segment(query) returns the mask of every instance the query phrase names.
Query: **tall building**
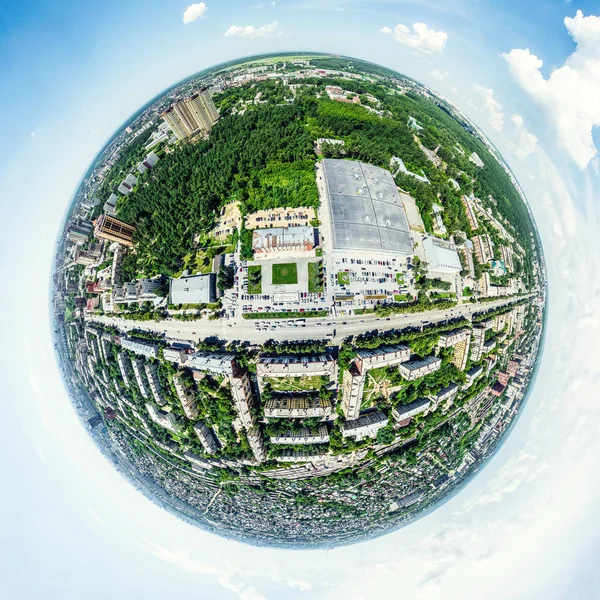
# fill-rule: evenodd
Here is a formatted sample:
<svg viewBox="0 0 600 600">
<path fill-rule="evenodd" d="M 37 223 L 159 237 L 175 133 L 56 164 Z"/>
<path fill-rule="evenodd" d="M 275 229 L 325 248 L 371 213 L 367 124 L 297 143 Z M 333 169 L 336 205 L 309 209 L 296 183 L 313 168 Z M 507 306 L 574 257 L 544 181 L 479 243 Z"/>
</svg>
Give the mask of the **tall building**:
<svg viewBox="0 0 600 600">
<path fill-rule="evenodd" d="M 133 246 L 133 235 L 136 228 L 106 213 L 101 215 L 95 222 L 94 233 L 95 237 L 112 241 L 128 246 Z"/>
<path fill-rule="evenodd" d="M 189 97 L 176 103 L 161 115 L 164 120 L 170 127 L 178 139 L 184 139 L 199 131 L 208 132 L 219 116 L 208 89 L 204 88 Z"/>
</svg>

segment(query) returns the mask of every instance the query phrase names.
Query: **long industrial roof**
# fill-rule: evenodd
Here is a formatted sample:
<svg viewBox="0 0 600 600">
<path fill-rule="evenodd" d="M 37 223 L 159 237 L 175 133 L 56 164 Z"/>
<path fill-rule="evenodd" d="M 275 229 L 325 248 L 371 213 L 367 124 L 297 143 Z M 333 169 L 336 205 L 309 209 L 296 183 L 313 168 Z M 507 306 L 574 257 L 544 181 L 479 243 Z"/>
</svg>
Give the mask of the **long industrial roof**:
<svg viewBox="0 0 600 600">
<path fill-rule="evenodd" d="M 337 159 L 324 159 L 323 164 L 332 231 L 332 249 L 337 250 L 349 249 L 395 253 L 406 255 L 412 254 L 413 248 L 405 210 L 390 172 L 381 168 L 356 161 Z"/>
</svg>

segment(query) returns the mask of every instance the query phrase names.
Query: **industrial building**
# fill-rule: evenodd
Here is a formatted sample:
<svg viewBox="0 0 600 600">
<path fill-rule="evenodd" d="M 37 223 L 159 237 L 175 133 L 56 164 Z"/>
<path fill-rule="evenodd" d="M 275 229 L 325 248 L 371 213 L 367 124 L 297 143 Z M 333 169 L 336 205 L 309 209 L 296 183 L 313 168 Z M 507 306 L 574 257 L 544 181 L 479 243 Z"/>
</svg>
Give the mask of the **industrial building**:
<svg viewBox="0 0 600 600">
<path fill-rule="evenodd" d="M 333 251 L 351 250 L 381 253 L 395 253 L 408 256 L 412 254 L 413 248 L 406 212 L 391 173 L 384 169 L 360 162 L 336 159 L 324 159 L 322 163 L 326 192 L 326 201 L 330 216 L 330 231 L 328 237 Z"/>
</svg>

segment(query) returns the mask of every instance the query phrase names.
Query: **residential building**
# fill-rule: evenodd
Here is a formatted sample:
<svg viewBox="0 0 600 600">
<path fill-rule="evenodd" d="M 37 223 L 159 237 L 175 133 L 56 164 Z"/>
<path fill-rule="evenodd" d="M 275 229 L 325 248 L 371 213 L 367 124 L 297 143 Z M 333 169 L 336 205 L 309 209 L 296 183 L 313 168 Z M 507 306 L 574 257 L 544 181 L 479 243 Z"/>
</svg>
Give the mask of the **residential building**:
<svg viewBox="0 0 600 600">
<path fill-rule="evenodd" d="M 205 425 L 202 421 L 198 421 L 194 426 L 194 430 L 206 453 L 209 454 L 214 454 L 218 451 L 219 447 L 218 443 L 213 430 Z"/>
<path fill-rule="evenodd" d="M 469 161 L 479 168 L 483 168 L 484 164 L 482 160 L 476 152 L 474 152 L 469 156 Z"/>
<path fill-rule="evenodd" d="M 135 360 L 131 361 L 131 364 L 138 387 L 141 394 L 144 398 L 150 398 L 150 391 L 145 379 L 143 375 L 144 363 L 143 359 L 140 358 Z"/>
<path fill-rule="evenodd" d="M 345 422 L 342 427 L 342 436 L 355 438 L 358 442 L 367 437 L 376 437 L 378 431 L 387 425 L 389 421 L 387 416 L 381 411 L 377 409 L 371 410 L 360 415 L 358 419 Z"/>
<path fill-rule="evenodd" d="M 436 371 L 440 368 L 442 363 L 441 359 L 435 356 L 428 356 L 423 359 L 413 360 L 400 364 L 399 369 L 400 374 L 408 381 L 412 381 L 430 374 Z"/>
<path fill-rule="evenodd" d="M 465 373 L 466 377 L 465 385 L 463 385 L 463 389 L 468 389 L 475 381 L 477 379 L 483 374 L 483 366 L 475 366 Z"/>
<path fill-rule="evenodd" d="M 305 427 L 303 427 L 297 430 L 290 430 L 280 434 L 270 437 L 271 444 L 281 444 L 296 445 L 311 444 L 328 443 L 330 438 L 327 427 L 323 424 L 315 431 Z"/>
<path fill-rule="evenodd" d="M 185 415 L 189 420 L 196 420 L 199 414 L 198 404 L 193 389 L 184 385 L 182 374 L 177 374 L 173 376 L 173 383 L 178 397 L 180 401 Z"/>
<path fill-rule="evenodd" d="M 265 450 L 264 445 L 260 431 L 257 427 L 252 427 L 247 430 L 247 438 L 252 451 L 257 462 L 260 463 L 264 462 L 266 459 L 266 454 Z"/>
<path fill-rule="evenodd" d="M 160 409 L 155 405 L 151 403 L 146 403 L 146 409 L 152 421 L 164 428 L 176 434 L 180 430 L 180 426 L 178 425 L 176 416 L 172 413 Z"/>
<path fill-rule="evenodd" d="M 484 264 L 490 262 L 493 257 L 493 245 L 489 234 L 485 233 L 480 235 L 474 236 L 472 240 L 474 251 L 479 263 Z"/>
<path fill-rule="evenodd" d="M 159 160 L 158 154 L 157 156 L 155 152 L 150 152 L 143 161 L 142 161 L 137 165 L 137 169 L 139 173 L 144 173 L 151 169 L 156 165 Z"/>
<path fill-rule="evenodd" d="M 465 369 L 469 354 L 471 338 L 471 331 L 467 328 L 455 330 L 441 334 L 438 341 L 438 348 L 445 348 L 454 347 L 454 354 L 451 362 L 461 371 Z"/>
<path fill-rule="evenodd" d="M 253 424 L 253 418 L 250 410 L 253 400 L 251 386 L 249 377 L 247 373 L 244 373 L 238 377 L 231 376 L 230 379 L 232 397 L 241 422 L 246 429 L 249 429 Z"/>
<path fill-rule="evenodd" d="M 466 214 L 472 231 L 478 230 L 479 225 L 476 216 L 475 211 L 469 197 L 463 194 L 461 198 L 462 203 L 465 209 Z"/>
<path fill-rule="evenodd" d="M 67 232 L 67 239 L 72 242 L 82 244 L 86 242 L 91 234 L 91 230 L 86 227 L 82 227 L 81 225 L 74 225 L 76 224 L 70 226 Z"/>
<path fill-rule="evenodd" d="M 323 461 L 326 457 L 328 453 L 324 450 L 287 450 L 275 457 L 276 462 L 291 463 L 295 463 L 316 462 Z"/>
<path fill-rule="evenodd" d="M 213 124 L 218 120 L 218 112 L 212 100 L 210 93 L 206 88 L 202 88 L 196 93 L 189 97 L 174 104 L 166 111 L 161 115 L 164 120 L 172 130 L 176 137 L 180 140 L 184 139 L 199 131 L 207 132 L 211 129 Z"/>
<path fill-rule="evenodd" d="M 295 418 L 318 417 L 327 417 L 331 415 L 333 410 L 331 400 L 327 398 L 314 397 L 298 395 L 292 396 L 276 396 L 268 400 L 264 406 L 264 415 L 268 418 Z"/>
<path fill-rule="evenodd" d="M 130 173 L 126 177 L 120 184 L 117 189 L 120 193 L 124 195 L 128 195 L 133 189 L 137 183 L 137 179 L 134 175 Z"/>
<path fill-rule="evenodd" d="M 183 364 L 187 361 L 188 355 L 183 348 L 172 347 L 168 347 L 163 349 L 163 359 L 167 361 L 179 364 Z"/>
<path fill-rule="evenodd" d="M 148 341 L 143 341 L 131 338 L 120 338 L 120 343 L 121 347 L 130 350 L 135 353 L 149 358 L 158 358 L 159 345 Z"/>
<path fill-rule="evenodd" d="M 110 214 L 110 215 L 114 215 L 116 211 L 116 206 L 118 197 L 113 193 L 111 193 L 109 197 L 105 203 L 103 207 L 104 212 Z"/>
<path fill-rule="evenodd" d="M 235 359 L 236 355 L 233 353 L 222 353 L 199 351 L 189 357 L 186 364 L 189 368 L 201 371 L 207 371 L 218 374 L 227 375 L 232 375 L 236 369 Z"/>
<path fill-rule="evenodd" d="M 117 219 L 110 215 L 104 213 L 95 221 L 94 234 L 96 238 L 110 240 L 126 246 L 133 246 L 133 236 L 135 231 L 135 227 Z"/>
<path fill-rule="evenodd" d="M 281 377 L 320 376 L 327 376 L 335 382 L 337 372 L 335 359 L 329 354 L 316 356 L 292 356 L 260 357 L 257 366 L 257 375 L 259 378 L 268 377 Z"/>
<path fill-rule="evenodd" d="M 392 416 L 398 424 L 419 414 L 427 412 L 432 402 L 426 398 L 420 398 L 406 405 L 398 405 L 392 409 Z"/>
<path fill-rule="evenodd" d="M 167 403 L 163 395 L 163 391 L 158 374 L 158 363 L 146 363 L 144 367 L 146 375 L 152 395 L 158 405 L 163 406 Z"/>
</svg>

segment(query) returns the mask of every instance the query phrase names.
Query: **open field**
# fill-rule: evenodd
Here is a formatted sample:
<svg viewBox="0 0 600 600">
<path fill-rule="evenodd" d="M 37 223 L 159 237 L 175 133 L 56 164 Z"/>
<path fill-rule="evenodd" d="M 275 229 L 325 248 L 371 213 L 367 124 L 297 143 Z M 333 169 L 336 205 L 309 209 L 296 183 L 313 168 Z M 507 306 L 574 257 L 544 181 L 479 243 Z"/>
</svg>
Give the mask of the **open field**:
<svg viewBox="0 0 600 600">
<path fill-rule="evenodd" d="M 275 285 L 298 284 L 298 276 L 296 263 L 281 263 L 279 264 L 273 264 L 272 269 L 272 283 Z"/>
</svg>

